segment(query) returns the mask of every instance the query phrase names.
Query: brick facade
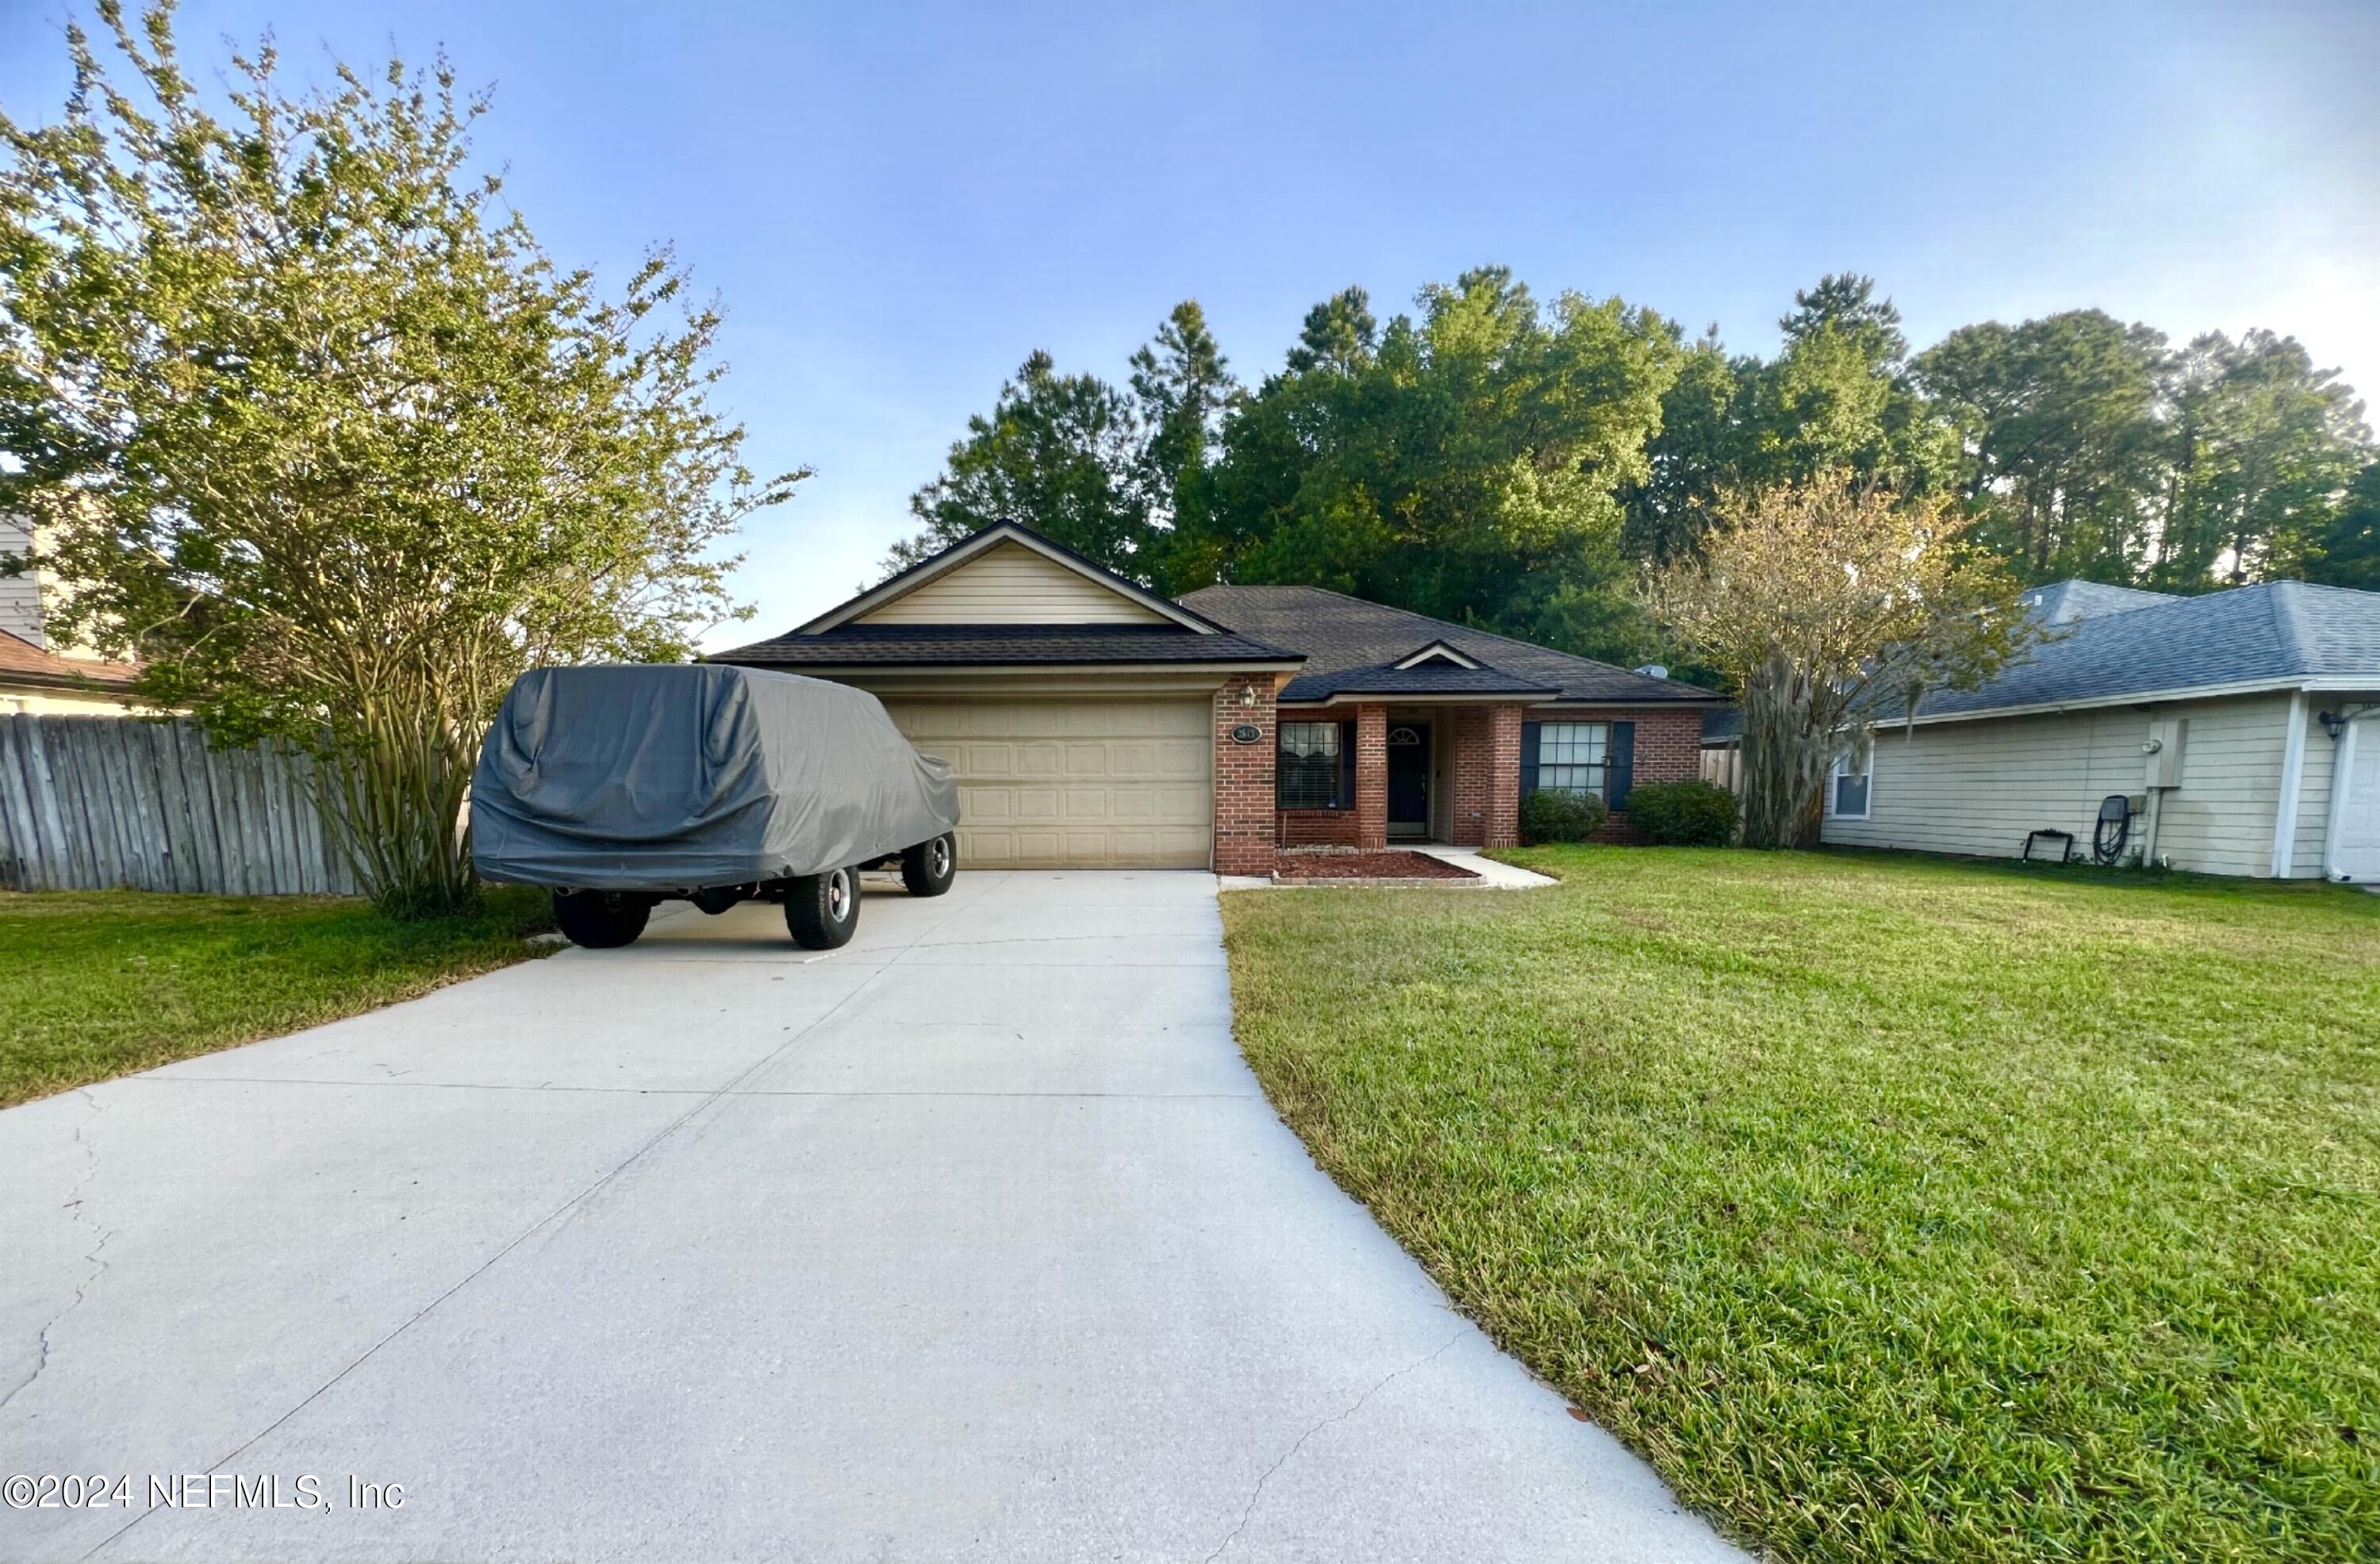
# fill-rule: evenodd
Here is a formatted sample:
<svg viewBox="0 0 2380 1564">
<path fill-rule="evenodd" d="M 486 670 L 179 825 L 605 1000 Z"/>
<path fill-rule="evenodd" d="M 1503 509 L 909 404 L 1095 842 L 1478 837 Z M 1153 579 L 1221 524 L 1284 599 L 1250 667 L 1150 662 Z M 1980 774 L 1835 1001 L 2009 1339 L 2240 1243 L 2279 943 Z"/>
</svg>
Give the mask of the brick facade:
<svg viewBox="0 0 2380 1564">
<path fill-rule="evenodd" d="M 1358 842 L 1357 818 L 1354 810 L 1285 810 L 1281 812 L 1278 839 L 1282 847 L 1308 847 L 1328 846 L 1354 848 Z"/>
<path fill-rule="evenodd" d="M 1276 825 L 1276 683 L 1272 674 L 1233 676 L 1214 695 L 1214 820 L 1213 867 L 1219 874 L 1269 875 L 1273 871 Z M 1254 743 L 1241 744 L 1231 736 L 1242 724 L 1256 727 L 1261 734 Z"/>
<path fill-rule="evenodd" d="M 1484 846 L 1488 848 L 1513 847 L 1519 842 L 1517 816 L 1519 798 L 1523 709 L 1516 704 L 1499 704 L 1488 709 L 1487 753 L 1488 778 L 1484 824 Z"/>
<path fill-rule="evenodd" d="M 1381 848 L 1387 846 L 1387 705 L 1366 703 L 1354 708 L 1354 809 L 1276 811 L 1274 685 L 1263 675 L 1231 679 L 1216 696 L 1216 867 L 1220 874 L 1270 874 L 1275 847 Z M 1451 802 L 1443 818 L 1449 839 L 1460 846 L 1496 848 L 1517 845 L 1522 727 L 1525 719 L 1634 723 L 1633 785 L 1693 778 L 1700 775 L 1702 714 L 1698 709 L 1654 710 L 1619 708 L 1534 714 L 1516 704 L 1441 707 L 1432 717 L 1451 733 Z M 1620 844 L 1641 841 L 1623 811 L 1615 813 L 1595 839 Z M 1238 746 L 1228 736 L 1243 721 L 1259 727 L 1264 737 L 1257 745 Z M 1257 704 L 1242 706 L 1239 691 L 1253 687 Z"/>
<path fill-rule="evenodd" d="M 1633 721 L 1634 726 L 1632 785 L 1700 778 L 1702 716 L 1701 710 L 1636 710 L 1615 708 L 1603 710 L 1567 710 L 1544 719 L 1591 722 Z M 1622 811 L 1615 812 L 1592 839 L 1607 843 L 1639 844 L 1644 840 Z"/>
<path fill-rule="evenodd" d="M 1367 849 L 1384 849 L 1387 842 L 1387 788 L 1386 705 L 1364 703 L 1356 707 L 1354 733 L 1355 846 Z"/>
</svg>

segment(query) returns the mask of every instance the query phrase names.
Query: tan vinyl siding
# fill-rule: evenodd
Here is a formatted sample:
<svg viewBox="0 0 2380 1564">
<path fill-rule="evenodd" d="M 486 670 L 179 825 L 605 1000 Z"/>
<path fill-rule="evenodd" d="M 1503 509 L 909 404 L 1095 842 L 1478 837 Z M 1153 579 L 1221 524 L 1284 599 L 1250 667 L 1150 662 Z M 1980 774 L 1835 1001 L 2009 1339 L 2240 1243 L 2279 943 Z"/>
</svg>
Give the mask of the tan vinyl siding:
<svg viewBox="0 0 2380 1564">
<path fill-rule="evenodd" d="M 2227 874 L 2269 875 L 2289 696 L 2278 695 L 1928 725 L 1909 733 L 1886 728 L 1875 739 L 1869 817 L 1862 820 L 1826 818 L 1822 834 L 1827 843 L 1992 856 L 2017 856 L 2031 830 L 2054 828 L 2073 833 L 2078 850 L 2087 852 L 2102 799 L 2110 794 L 2140 795 L 2145 788 L 2144 740 L 2153 716 L 2190 719 L 2182 787 L 2165 794 L 2156 849 L 2181 869 Z M 2134 822 L 2133 847 L 2141 846 L 2147 822 Z M 2306 771 L 2313 771 L 2315 757 L 2309 744 Z"/>
<path fill-rule="evenodd" d="M 854 622 L 872 624 L 1113 623 L 1167 623 L 1164 616 L 1023 546 L 1004 543 L 860 617 Z"/>
<path fill-rule="evenodd" d="M 2158 854 L 2170 857 L 2176 868 L 2234 875 L 2270 876 L 2289 696 L 2277 694 L 2221 702 L 2178 704 L 2161 710 L 2191 720 L 2182 787 L 2166 794 L 2158 835 Z"/>
<path fill-rule="evenodd" d="M 2317 718 L 2322 711 L 2341 714 L 2380 704 L 2380 689 L 2360 693 L 2316 692 L 2309 695 L 2301 792 L 2291 877 L 2319 877 L 2327 843 L 2328 824 L 2332 804 L 2338 741 L 2329 738 Z M 2362 742 L 2372 742 L 2372 731 L 2368 726 Z"/>
</svg>

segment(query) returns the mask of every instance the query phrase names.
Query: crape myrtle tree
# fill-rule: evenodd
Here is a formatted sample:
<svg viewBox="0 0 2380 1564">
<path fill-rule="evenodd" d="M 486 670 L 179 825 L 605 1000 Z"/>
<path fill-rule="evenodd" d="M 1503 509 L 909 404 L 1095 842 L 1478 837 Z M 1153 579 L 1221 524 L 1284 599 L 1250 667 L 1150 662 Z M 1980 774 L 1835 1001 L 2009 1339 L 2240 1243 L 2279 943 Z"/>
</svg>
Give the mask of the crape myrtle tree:
<svg viewBox="0 0 2380 1564">
<path fill-rule="evenodd" d="M 469 162 L 468 132 L 487 101 L 459 95 L 443 57 L 426 74 L 392 60 L 377 83 L 342 66 L 326 89 L 285 90 L 271 43 L 232 58 L 220 114 L 200 99 L 176 50 L 169 3 L 128 21 L 115 0 L 97 9 L 108 59 L 80 26 L 67 31 L 77 79 L 62 118 L 45 128 L 0 123 L 0 505 L 36 520 L 42 560 L 69 585 L 58 628 L 112 655 L 140 659 L 140 693 L 160 707 L 188 710 L 221 744 L 278 738 L 312 751 L 326 818 L 373 898 L 398 913 L 452 909 L 475 894 L 460 810 L 480 741 L 504 691 L 526 667 L 592 660 L 674 661 L 704 627 L 733 612 L 720 544 L 748 512 L 785 500 L 801 472 L 759 480 L 740 460 L 743 431 L 710 407 L 718 313 L 686 301 L 686 275 L 660 251 L 609 298 L 587 271 L 560 271 Z"/>
<path fill-rule="evenodd" d="M 1653 613 L 1703 664 L 1722 675 L 1742 700 L 1743 838 L 1748 847 L 1782 848 L 1807 843 L 1823 779 L 1843 748 L 1861 749 L 1876 716 L 1912 709 L 1925 690 L 1973 688 L 2037 640 L 2039 630 L 2017 603 L 2018 583 L 2004 565 L 1962 536 L 1970 522 L 1943 495 L 1900 498 L 1878 487 L 1855 485 L 1840 470 L 1816 472 L 1804 482 L 1723 495 L 1695 552 L 1676 556 L 1653 578 L 1648 593 Z"/>
</svg>

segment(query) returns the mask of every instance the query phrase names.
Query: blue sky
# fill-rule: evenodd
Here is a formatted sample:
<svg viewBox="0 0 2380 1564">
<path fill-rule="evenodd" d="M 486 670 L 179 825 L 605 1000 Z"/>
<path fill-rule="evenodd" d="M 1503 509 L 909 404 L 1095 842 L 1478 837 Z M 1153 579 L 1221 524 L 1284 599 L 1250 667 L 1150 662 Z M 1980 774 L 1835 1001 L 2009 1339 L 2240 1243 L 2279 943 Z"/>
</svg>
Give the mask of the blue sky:
<svg viewBox="0 0 2380 1564">
<path fill-rule="evenodd" d="M 464 78 L 498 91 L 479 143 L 555 257 L 620 276 L 650 243 L 668 240 L 728 307 L 726 404 L 749 425 L 757 467 L 815 466 L 795 502 L 751 523 L 741 591 L 760 613 L 712 644 L 788 628 L 868 580 L 952 438 L 1032 348 L 1112 377 L 1176 299 L 1198 297 L 1236 369 L 1252 381 L 1275 366 L 1312 301 L 1360 282 L 1384 315 L 1426 282 L 1490 260 L 1510 264 L 1539 292 L 1615 293 L 1766 352 L 1793 289 L 1833 269 L 1870 272 L 1900 305 L 1920 345 L 1965 322 L 2094 304 L 2174 334 L 2259 324 L 2291 333 L 2380 400 L 2380 4 L 1703 6 L 1574 6 L 790 5 L 504 4 L 497 0 L 186 0 L 180 34 L 198 57 L 272 26 L 295 72 L 318 72 L 327 49 L 357 62 L 447 46 Z M 0 0 L 0 104 L 21 119 L 49 118 L 64 95 L 60 0 Z"/>
</svg>

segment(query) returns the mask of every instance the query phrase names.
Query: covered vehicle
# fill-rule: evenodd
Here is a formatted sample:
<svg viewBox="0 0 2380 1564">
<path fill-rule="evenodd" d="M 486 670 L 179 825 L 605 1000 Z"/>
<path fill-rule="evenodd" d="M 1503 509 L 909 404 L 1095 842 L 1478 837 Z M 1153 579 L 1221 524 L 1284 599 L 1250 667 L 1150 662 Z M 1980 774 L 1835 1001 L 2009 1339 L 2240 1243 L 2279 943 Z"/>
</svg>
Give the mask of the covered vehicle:
<svg viewBox="0 0 2380 1564">
<path fill-rule="evenodd" d="M 958 791 L 950 765 L 915 751 L 875 697 L 851 687 L 737 666 L 690 665 L 538 669 L 523 675 L 508 692 L 484 742 L 470 794 L 473 858 L 483 879 L 552 887 L 558 923 L 574 942 L 601 947 L 634 941 L 658 900 L 681 897 L 713 913 L 753 897 L 783 901 L 792 936 L 813 949 L 843 945 L 856 924 L 860 869 L 897 861 L 913 894 L 941 895 L 954 874 Z"/>
</svg>

